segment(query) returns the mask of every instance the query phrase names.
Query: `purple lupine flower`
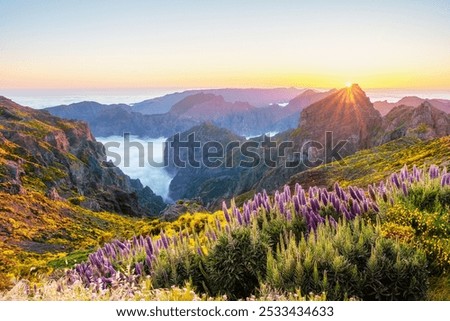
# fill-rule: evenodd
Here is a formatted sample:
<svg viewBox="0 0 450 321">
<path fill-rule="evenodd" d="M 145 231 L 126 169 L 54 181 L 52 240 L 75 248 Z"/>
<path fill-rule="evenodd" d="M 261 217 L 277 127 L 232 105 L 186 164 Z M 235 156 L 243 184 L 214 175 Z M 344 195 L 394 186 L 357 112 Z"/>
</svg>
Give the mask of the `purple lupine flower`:
<svg viewBox="0 0 450 321">
<path fill-rule="evenodd" d="M 209 230 L 207 234 L 206 234 L 208 238 L 209 239 L 213 241 L 214 243 L 217 239 L 216 233 L 212 230 L 210 232 Z"/>
<path fill-rule="evenodd" d="M 395 173 L 394 172 L 391 176 L 391 182 L 395 184 L 394 185 L 398 188 L 400 188 L 400 184 L 401 186 L 398 175 Z"/>
<path fill-rule="evenodd" d="M 309 187 L 308 194 L 309 198 L 313 198 L 314 196 L 314 191 L 312 187 Z"/>
<path fill-rule="evenodd" d="M 442 175 L 441 182 L 441 187 L 444 187 L 450 185 L 450 173 L 444 173 L 446 174 Z"/>
<path fill-rule="evenodd" d="M 299 193 L 299 200 L 301 205 L 306 205 L 306 197 L 305 192 L 302 188 Z"/>
<path fill-rule="evenodd" d="M 132 239 L 132 243 L 134 247 L 137 247 L 139 245 L 138 240 L 136 236 L 133 236 Z M 107 249 L 105 248 L 104 248 L 105 250 Z"/>
<path fill-rule="evenodd" d="M 116 245 L 122 250 L 126 249 L 126 248 L 125 244 L 120 241 L 121 240 L 116 240 L 115 245 Z"/>
<path fill-rule="evenodd" d="M 284 204 L 282 200 L 281 199 L 278 203 L 279 208 L 280 212 L 280 213 L 284 213 L 285 211 Z"/>
<path fill-rule="evenodd" d="M 251 214 L 250 210 L 247 206 L 245 209 L 244 207 L 244 221 L 246 225 L 250 224 L 250 220 Z"/>
<path fill-rule="evenodd" d="M 422 180 L 421 175 L 422 177 L 422 171 L 415 166 L 417 165 L 414 165 L 413 168 L 413 176 L 416 182 L 420 182 Z"/>
<path fill-rule="evenodd" d="M 405 183 L 404 181 L 402 184 L 402 189 L 404 196 L 408 196 L 408 189 L 406 184 Z"/>
<path fill-rule="evenodd" d="M 316 198 L 310 198 L 310 203 L 311 207 L 314 212 L 318 212 L 320 208 L 320 206 Z"/>
<path fill-rule="evenodd" d="M 346 207 L 346 205 L 345 207 L 342 203 L 341 206 L 341 211 L 346 219 L 349 220 L 351 219 L 351 216 L 349 212 Z"/>
<path fill-rule="evenodd" d="M 305 205 L 304 204 L 301 208 L 302 215 L 306 218 L 309 212 L 308 207 Z"/>
<path fill-rule="evenodd" d="M 197 252 L 199 256 L 203 256 L 203 252 L 201 248 L 201 247 L 198 246 L 197 248 Z"/>
<path fill-rule="evenodd" d="M 239 210 L 238 209 L 235 213 L 235 215 L 238 221 L 239 225 L 241 225 L 242 227 L 243 223 L 243 220 L 241 214 Z"/>
<path fill-rule="evenodd" d="M 405 164 L 403 168 L 401 170 L 400 174 L 403 181 L 406 180 L 407 180 L 408 176 L 409 176 L 408 169 L 407 165 Z"/>
<path fill-rule="evenodd" d="M 312 230 L 316 230 L 318 225 L 318 223 L 320 223 L 320 221 L 319 221 L 317 216 L 314 212 L 310 212 L 310 218 L 309 223 L 311 231 Z"/>
<path fill-rule="evenodd" d="M 363 210 L 366 214 L 369 210 L 369 208 L 367 200 L 364 200 L 362 204 L 363 204 Z"/>
<path fill-rule="evenodd" d="M 253 211 L 257 211 L 260 206 L 258 205 L 256 201 L 253 201 L 251 205 L 251 210 Z"/>
<path fill-rule="evenodd" d="M 163 231 L 162 231 L 160 235 L 163 247 L 166 249 L 168 248 L 170 241 L 170 239 L 165 235 Z"/>
<path fill-rule="evenodd" d="M 222 209 L 226 220 L 228 224 L 229 222 L 230 224 L 231 219 L 229 215 L 227 207 L 225 201 L 223 201 L 222 205 Z"/>
<path fill-rule="evenodd" d="M 278 189 L 275 193 L 274 198 L 275 202 L 278 203 L 279 203 L 280 199 L 280 195 Z"/>
<path fill-rule="evenodd" d="M 292 219 L 292 215 L 290 210 L 287 210 L 286 213 L 286 217 L 287 221 L 291 221 Z"/>
<path fill-rule="evenodd" d="M 334 197 L 332 199 L 332 204 L 337 213 L 340 213 L 341 212 L 340 205 L 341 207 L 340 200 Z"/>
<path fill-rule="evenodd" d="M 143 274 L 143 270 L 141 266 L 141 263 L 135 263 L 135 273 L 140 276 L 141 275 Z"/>
<path fill-rule="evenodd" d="M 287 197 L 291 197 L 291 191 L 289 186 L 287 185 L 285 185 L 284 188 L 284 193 L 285 193 Z"/>
<path fill-rule="evenodd" d="M 299 193 L 299 192 L 302 188 L 300 184 L 298 183 L 296 183 L 295 186 L 295 193 L 293 194 L 298 195 Z"/>
<path fill-rule="evenodd" d="M 301 207 L 298 195 L 294 195 L 293 197 L 293 201 L 294 207 L 296 214 L 299 214 L 300 212 L 300 205 Z"/>
<path fill-rule="evenodd" d="M 265 199 L 263 202 L 263 206 L 266 211 L 269 212 L 271 207 L 270 202 L 268 199 Z"/>
<path fill-rule="evenodd" d="M 146 237 L 145 242 L 145 251 L 149 256 L 153 255 L 155 249 L 151 238 L 150 237 Z"/>
<path fill-rule="evenodd" d="M 335 192 L 338 197 L 340 197 L 340 187 L 338 182 L 335 182 L 334 187 Z"/>
<path fill-rule="evenodd" d="M 350 186 L 348 190 L 349 190 L 351 196 L 354 200 L 358 200 L 358 198 L 354 189 Z"/>
<path fill-rule="evenodd" d="M 322 203 L 326 206 L 328 205 L 328 199 L 326 195 L 322 192 L 321 194 L 320 192 L 320 199 Z"/>
<path fill-rule="evenodd" d="M 358 198 L 361 202 L 365 200 L 366 198 L 364 190 L 360 188 L 356 188 L 356 190 L 355 191 Z"/>
<path fill-rule="evenodd" d="M 352 208 L 353 210 L 353 214 L 356 215 L 354 216 L 361 215 L 361 209 L 358 203 L 359 202 L 353 202 Z"/>
<path fill-rule="evenodd" d="M 439 167 L 435 165 L 431 165 L 429 169 L 429 175 L 430 179 L 435 179 L 439 177 Z"/>
</svg>

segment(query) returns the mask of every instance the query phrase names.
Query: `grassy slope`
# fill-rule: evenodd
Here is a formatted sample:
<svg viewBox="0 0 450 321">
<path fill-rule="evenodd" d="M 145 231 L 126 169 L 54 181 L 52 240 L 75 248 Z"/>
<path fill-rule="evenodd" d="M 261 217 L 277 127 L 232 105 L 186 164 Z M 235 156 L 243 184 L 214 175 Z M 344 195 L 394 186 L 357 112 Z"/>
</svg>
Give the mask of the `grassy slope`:
<svg viewBox="0 0 450 321">
<path fill-rule="evenodd" d="M 44 272 L 50 272 L 53 268 L 65 263 L 67 254 L 75 252 L 71 261 L 69 256 L 68 265 L 72 264 L 85 258 L 87 254 L 102 244 L 115 238 L 126 238 L 151 231 L 151 220 L 132 218 L 105 212 L 92 212 L 67 202 L 50 200 L 39 192 L 29 191 L 22 195 L 11 195 L 0 191 L 0 263 L 0 287 L 8 286 L 8 280 L 13 276 L 17 278 L 24 277 L 29 278 Z M 59 263 L 47 264 L 58 259 L 63 260 Z"/>
<path fill-rule="evenodd" d="M 339 182 L 341 186 L 347 186 L 351 185 L 356 186 L 365 187 L 369 184 L 378 182 L 388 177 L 391 173 L 399 171 L 405 165 L 411 167 L 414 165 L 418 166 L 434 164 L 439 165 L 450 165 L 450 136 L 444 137 L 429 141 L 421 141 L 417 139 L 408 138 L 404 138 L 370 149 L 361 151 L 351 156 L 345 158 L 339 162 L 335 162 L 317 167 L 293 176 L 287 184 L 292 185 L 298 182 L 304 187 L 315 186 L 319 186 L 331 188 L 335 182 Z"/>
<path fill-rule="evenodd" d="M 26 194 L 20 195 L 0 194 L 0 263 L 0 286 L 7 286 L 9 277 L 24 278 L 32 278 L 44 272 L 50 272 L 54 269 L 72 265 L 85 259 L 87 255 L 99 246 L 115 238 L 129 238 L 134 235 L 145 234 L 158 234 L 161 229 L 176 229 L 181 226 L 190 225 L 192 229 L 201 230 L 204 223 L 213 219 L 209 215 L 200 213 L 192 216 L 184 216 L 175 222 L 171 223 L 132 218 L 105 212 L 95 213 L 74 205 L 69 202 L 52 201 L 37 190 L 29 190 Z M 330 186 L 337 180 L 343 185 L 356 185 L 367 186 L 367 184 L 380 181 L 406 164 L 448 164 L 450 157 L 450 136 L 426 142 L 409 139 L 402 139 L 370 150 L 362 151 L 345 159 L 343 163 L 318 167 L 293 177 L 292 182 L 299 182 L 305 186 L 313 185 Z"/>
</svg>

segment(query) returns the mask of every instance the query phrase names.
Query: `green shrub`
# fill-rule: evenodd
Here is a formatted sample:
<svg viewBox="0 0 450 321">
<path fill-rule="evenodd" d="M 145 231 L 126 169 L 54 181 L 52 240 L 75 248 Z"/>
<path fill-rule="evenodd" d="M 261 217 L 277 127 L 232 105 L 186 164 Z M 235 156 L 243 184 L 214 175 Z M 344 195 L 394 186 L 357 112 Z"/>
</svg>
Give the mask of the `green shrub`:
<svg viewBox="0 0 450 321">
<path fill-rule="evenodd" d="M 450 210 L 450 188 L 443 188 L 436 184 L 432 185 L 420 185 L 411 187 L 405 200 L 413 205 L 413 206 L 421 211 L 436 212 L 442 212 Z"/>
<path fill-rule="evenodd" d="M 389 239 L 379 238 L 376 243 L 367 264 L 363 277 L 363 300 L 424 300 L 426 296 L 427 284 L 427 278 L 426 261 L 425 257 L 412 247 L 397 243 Z"/>
<path fill-rule="evenodd" d="M 161 251 L 154 265 L 152 273 L 152 284 L 154 288 L 169 288 L 173 286 L 183 287 L 188 282 L 199 292 L 203 292 L 210 293 L 207 284 L 206 274 L 204 271 L 204 258 L 198 254 L 191 251 L 185 246 L 177 251 L 170 249 Z"/>
<path fill-rule="evenodd" d="M 272 250 L 275 251 L 280 241 L 280 237 L 287 232 L 292 232 L 298 242 L 308 232 L 307 224 L 303 216 L 297 215 L 293 216 L 290 221 L 288 220 L 277 211 L 269 213 L 265 211 L 261 211 L 257 219 L 258 226 L 260 231 L 261 237 L 265 243 L 269 245 Z M 295 214 L 295 210 L 292 207 L 291 212 Z"/>
<path fill-rule="evenodd" d="M 367 225 L 361 220 L 357 219 L 353 222 L 340 222 L 336 229 L 328 225 L 320 226 L 315 233 L 297 243 L 292 234 L 286 234 L 276 253 L 269 253 L 267 261 L 267 284 L 275 289 L 283 291 L 295 291 L 300 289 L 301 293 L 325 293 L 328 300 L 341 300 L 352 297 L 356 297 L 366 300 L 407 300 L 411 299 L 420 300 L 425 298 L 427 286 L 427 265 L 425 257 L 421 251 L 414 248 L 383 237 L 374 227 Z"/>
<path fill-rule="evenodd" d="M 266 271 L 266 266 L 267 246 L 258 238 L 253 235 L 251 229 L 241 227 L 228 234 L 221 235 L 207 257 L 207 267 L 209 283 L 213 295 L 226 295 L 231 299 L 237 299 L 249 297 L 259 287 L 259 279 L 265 277 Z"/>
</svg>

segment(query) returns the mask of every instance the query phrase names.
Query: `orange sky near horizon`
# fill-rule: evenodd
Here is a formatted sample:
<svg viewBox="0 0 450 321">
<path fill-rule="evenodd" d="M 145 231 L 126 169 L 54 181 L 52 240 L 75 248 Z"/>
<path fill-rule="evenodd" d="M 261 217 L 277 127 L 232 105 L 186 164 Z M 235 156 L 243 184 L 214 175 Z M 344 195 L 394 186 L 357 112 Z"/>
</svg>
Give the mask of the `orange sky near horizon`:
<svg viewBox="0 0 450 321">
<path fill-rule="evenodd" d="M 288 87 L 339 88 L 350 82 L 358 83 L 362 88 L 435 89 L 450 90 L 450 30 L 448 1 L 416 1 L 382 2 L 350 1 L 307 3 L 293 3 L 282 0 L 276 4 L 270 1 L 217 3 L 213 0 L 208 7 L 194 1 L 188 4 L 181 2 L 174 6 L 137 1 L 126 4 L 120 1 L 96 2 L 69 2 L 62 4 L 47 2 L 34 3 L 18 1 L 0 3 L 1 20 L 0 25 L 0 89 L 139 88 Z"/>
</svg>

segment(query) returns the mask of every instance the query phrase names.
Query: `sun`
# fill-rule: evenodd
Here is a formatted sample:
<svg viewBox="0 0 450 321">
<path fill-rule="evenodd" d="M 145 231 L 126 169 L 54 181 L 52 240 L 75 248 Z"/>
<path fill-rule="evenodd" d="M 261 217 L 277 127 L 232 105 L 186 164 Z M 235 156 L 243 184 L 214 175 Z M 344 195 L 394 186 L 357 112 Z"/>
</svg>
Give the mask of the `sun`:
<svg viewBox="0 0 450 321">
<path fill-rule="evenodd" d="M 346 82 L 345 85 L 348 89 L 349 88 L 352 86 L 352 83 L 350 82 Z"/>
</svg>

